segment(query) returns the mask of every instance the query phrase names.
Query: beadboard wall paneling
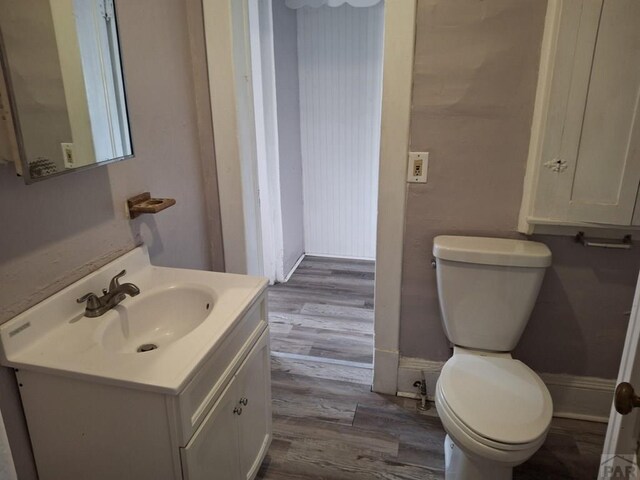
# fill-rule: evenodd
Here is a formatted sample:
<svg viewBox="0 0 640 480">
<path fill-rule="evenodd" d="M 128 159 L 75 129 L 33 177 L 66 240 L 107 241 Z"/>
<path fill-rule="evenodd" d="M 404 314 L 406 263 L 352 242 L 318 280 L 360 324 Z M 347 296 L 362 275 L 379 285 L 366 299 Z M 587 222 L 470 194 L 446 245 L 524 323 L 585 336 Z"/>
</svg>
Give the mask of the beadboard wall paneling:
<svg viewBox="0 0 640 480">
<path fill-rule="evenodd" d="M 298 10 L 298 53 L 300 94 L 301 140 L 303 175 L 305 249 L 307 254 L 375 259 L 378 172 L 380 135 L 382 70 L 383 24 L 384 6 L 380 4 L 367 8 L 356 8 L 345 5 L 339 7 L 303 8 Z"/>
</svg>

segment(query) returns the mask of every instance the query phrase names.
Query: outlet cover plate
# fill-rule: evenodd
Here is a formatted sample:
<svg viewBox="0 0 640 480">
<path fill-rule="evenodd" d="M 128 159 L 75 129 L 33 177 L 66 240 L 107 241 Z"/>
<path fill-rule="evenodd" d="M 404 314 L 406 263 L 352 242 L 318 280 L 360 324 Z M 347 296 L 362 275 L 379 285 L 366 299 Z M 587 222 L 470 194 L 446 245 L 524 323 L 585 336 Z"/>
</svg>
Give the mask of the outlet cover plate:
<svg viewBox="0 0 640 480">
<path fill-rule="evenodd" d="M 409 152 L 409 158 L 407 176 L 407 181 L 410 183 L 427 183 L 427 177 L 429 154 L 428 152 Z"/>
</svg>

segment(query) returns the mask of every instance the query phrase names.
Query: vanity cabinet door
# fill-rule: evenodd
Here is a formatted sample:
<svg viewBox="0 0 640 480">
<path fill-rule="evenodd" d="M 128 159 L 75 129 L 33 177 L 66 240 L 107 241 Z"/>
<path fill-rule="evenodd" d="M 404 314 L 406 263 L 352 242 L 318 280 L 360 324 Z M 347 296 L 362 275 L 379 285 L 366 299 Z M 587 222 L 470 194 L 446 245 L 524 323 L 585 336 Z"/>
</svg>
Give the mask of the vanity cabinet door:
<svg viewBox="0 0 640 480">
<path fill-rule="evenodd" d="M 239 370 L 235 378 L 238 394 L 238 404 L 242 409 L 242 413 L 237 417 L 239 434 L 240 450 L 240 462 L 241 478 L 248 480 L 254 478 L 269 447 L 271 440 L 271 403 L 269 333 L 268 328 L 256 344 Z"/>
<path fill-rule="evenodd" d="M 236 409 L 238 402 L 238 391 L 234 377 L 185 448 L 180 448 L 184 480 L 235 480 L 240 478 L 239 444 L 237 422 L 239 417 Z"/>
</svg>

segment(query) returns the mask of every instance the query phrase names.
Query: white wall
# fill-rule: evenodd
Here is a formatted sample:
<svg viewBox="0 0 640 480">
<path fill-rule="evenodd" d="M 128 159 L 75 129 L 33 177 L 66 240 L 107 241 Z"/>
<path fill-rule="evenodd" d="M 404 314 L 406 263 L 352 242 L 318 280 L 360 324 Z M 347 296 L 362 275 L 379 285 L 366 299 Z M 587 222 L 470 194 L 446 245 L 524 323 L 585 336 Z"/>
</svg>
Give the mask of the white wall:
<svg viewBox="0 0 640 480">
<path fill-rule="evenodd" d="M 280 185 L 280 199 L 282 214 L 283 270 L 285 275 L 288 273 L 305 250 L 303 224 L 303 200 L 300 105 L 298 69 L 298 52 L 297 39 L 298 33 L 296 11 L 285 7 L 285 0 L 273 0 L 273 37 L 275 58 L 278 134 Z"/>
<path fill-rule="evenodd" d="M 383 23 L 383 2 L 373 7 L 356 8 L 345 5 L 340 7 L 302 8 L 298 10 L 298 60 L 299 64 L 301 135 L 304 205 L 304 227 L 306 253 L 317 255 L 375 258 L 378 169 L 380 133 Z"/>
</svg>

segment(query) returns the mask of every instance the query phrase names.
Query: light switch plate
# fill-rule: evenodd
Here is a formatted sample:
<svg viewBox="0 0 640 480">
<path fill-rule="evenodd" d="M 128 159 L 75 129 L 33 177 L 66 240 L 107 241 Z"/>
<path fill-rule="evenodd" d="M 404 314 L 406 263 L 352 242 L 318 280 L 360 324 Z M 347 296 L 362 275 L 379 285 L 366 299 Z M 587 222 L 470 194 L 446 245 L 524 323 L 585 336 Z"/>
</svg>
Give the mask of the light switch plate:
<svg viewBox="0 0 640 480">
<path fill-rule="evenodd" d="M 429 154 L 428 152 L 410 152 L 409 157 L 407 177 L 407 181 L 411 183 L 427 183 L 427 177 Z"/>
</svg>

